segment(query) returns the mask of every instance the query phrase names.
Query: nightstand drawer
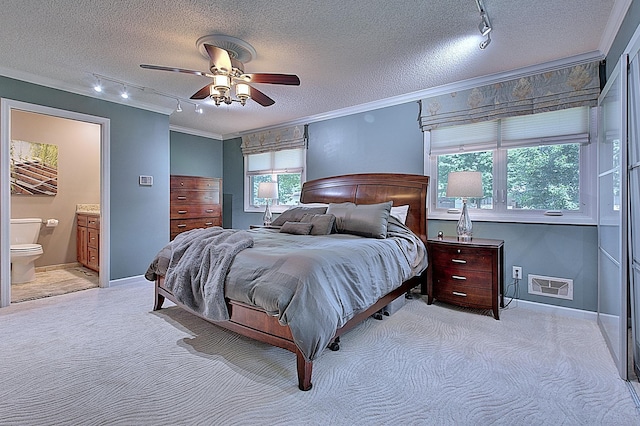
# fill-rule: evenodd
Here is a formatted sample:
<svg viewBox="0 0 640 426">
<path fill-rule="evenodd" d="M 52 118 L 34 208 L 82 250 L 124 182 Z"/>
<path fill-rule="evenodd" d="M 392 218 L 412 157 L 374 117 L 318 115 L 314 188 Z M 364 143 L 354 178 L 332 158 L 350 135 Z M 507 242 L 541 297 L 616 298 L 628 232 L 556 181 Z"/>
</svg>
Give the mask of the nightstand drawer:
<svg viewBox="0 0 640 426">
<path fill-rule="evenodd" d="M 444 268 L 454 267 L 463 270 L 467 270 L 471 269 L 475 270 L 490 271 L 492 267 L 492 257 L 490 251 L 475 248 L 463 247 L 459 248 L 457 247 L 437 246 L 439 247 L 432 246 L 432 250 L 431 254 L 433 263 L 439 267 Z"/>
<path fill-rule="evenodd" d="M 434 287 L 434 297 L 438 300 L 459 305 L 465 306 L 486 307 L 490 308 L 493 302 L 492 297 L 493 299 L 492 293 L 472 287 L 470 287 L 453 282 L 441 283 Z"/>
<path fill-rule="evenodd" d="M 451 284 L 460 287 L 471 287 L 490 291 L 492 287 L 492 276 L 491 272 L 485 272 L 469 270 L 465 271 L 457 271 L 450 268 L 449 270 L 437 269 L 433 271 L 433 282 L 439 286 Z"/>
</svg>

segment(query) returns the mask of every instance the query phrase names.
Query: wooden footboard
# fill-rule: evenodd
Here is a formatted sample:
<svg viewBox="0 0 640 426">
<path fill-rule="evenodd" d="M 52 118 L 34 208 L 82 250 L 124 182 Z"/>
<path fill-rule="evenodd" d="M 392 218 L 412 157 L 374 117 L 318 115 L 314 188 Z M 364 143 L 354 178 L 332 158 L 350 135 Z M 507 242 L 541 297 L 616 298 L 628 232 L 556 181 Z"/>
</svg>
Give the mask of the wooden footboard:
<svg viewBox="0 0 640 426">
<path fill-rule="evenodd" d="M 182 308 L 217 326 L 225 328 L 255 340 L 286 349 L 296 354 L 298 382 L 299 389 L 306 391 L 312 388 L 311 378 L 312 374 L 312 362 L 306 360 L 293 340 L 291 332 L 288 326 L 284 326 L 279 323 L 277 317 L 269 315 L 262 309 L 234 301 L 226 301 L 230 317 L 229 321 L 211 321 L 177 301 L 171 292 L 164 287 L 164 277 L 159 277 L 155 283 L 155 295 L 154 310 L 161 309 L 165 298 L 170 300 Z M 422 277 L 414 277 L 390 293 L 381 298 L 375 304 L 365 311 L 357 315 L 336 331 L 334 338 L 339 337 L 381 309 L 395 299 L 415 287 L 421 285 Z"/>
</svg>

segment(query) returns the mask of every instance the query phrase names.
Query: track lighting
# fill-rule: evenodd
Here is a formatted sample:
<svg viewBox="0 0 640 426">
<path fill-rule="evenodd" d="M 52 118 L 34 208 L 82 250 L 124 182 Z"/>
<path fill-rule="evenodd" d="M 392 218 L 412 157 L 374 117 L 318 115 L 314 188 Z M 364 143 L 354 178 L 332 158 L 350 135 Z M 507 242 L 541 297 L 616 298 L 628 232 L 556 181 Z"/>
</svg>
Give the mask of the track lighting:
<svg viewBox="0 0 640 426">
<path fill-rule="evenodd" d="M 490 35 L 492 28 L 488 14 L 485 9 L 482 0 L 476 0 L 477 7 L 480 13 L 481 22 L 479 23 L 478 28 L 482 36 L 488 37 L 479 44 L 480 49 L 483 50 L 490 44 L 491 40 Z"/>
<path fill-rule="evenodd" d="M 101 82 L 99 78 L 96 78 L 96 82 L 93 87 L 93 88 L 96 92 L 101 93 L 103 89 L 102 88 Z"/>
<path fill-rule="evenodd" d="M 182 99 L 173 95 L 165 93 L 149 88 L 132 84 L 125 81 L 119 80 L 106 76 L 93 73 L 92 75 L 94 82 L 91 87 L 93 91 L 100 93 L 104 98 L 108 98 L 112 96 L 116 95 L 125 100 L 129 100 L 132 95 L 128 90 L 135 89 L 133 93 L 142 92 L 163 97 L 176 102 L 175 112 L 183 112 L 182 103 L 194 105 L 196 113 L 200 114 L 204 113 L 201 106 L 187 99 Z"/>
</svg>

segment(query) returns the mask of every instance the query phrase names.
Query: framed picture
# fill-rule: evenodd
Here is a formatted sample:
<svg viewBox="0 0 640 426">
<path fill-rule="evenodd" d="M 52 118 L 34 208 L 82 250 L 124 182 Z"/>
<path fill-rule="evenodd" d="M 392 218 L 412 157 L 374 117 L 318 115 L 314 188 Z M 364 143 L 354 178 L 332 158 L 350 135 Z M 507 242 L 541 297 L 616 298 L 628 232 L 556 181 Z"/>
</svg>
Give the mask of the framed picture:
<svg viewBox="0 0 640 426">
<path fill-rule="evenodd" d="M 55 196 L 57 193 L 57 182 L 58 146 L 50 144 L 29 142 L 16 140 L 12 140 L 10 147 L 10 169 L 11 191 L 11 195 L 40 195 Z"/>
</svg>

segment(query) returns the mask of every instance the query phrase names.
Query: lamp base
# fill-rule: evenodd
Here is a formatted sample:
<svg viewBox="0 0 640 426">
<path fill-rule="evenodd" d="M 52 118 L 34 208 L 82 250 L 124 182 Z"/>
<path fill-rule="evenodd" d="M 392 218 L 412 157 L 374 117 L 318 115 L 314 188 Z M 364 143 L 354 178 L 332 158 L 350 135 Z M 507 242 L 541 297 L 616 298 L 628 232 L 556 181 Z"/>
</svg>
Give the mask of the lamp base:
<svg viewBox="0 0 640 426">
<path fill-rule="evenodd" d="M 263 218 L 263 225 L 266 226 L 270 226 L 272 222 L 272 214 L 270 210 L 269 203 L 269 201 L 267 201 L 267 202 L 264 215 Z"/>
<path fill-rule="evenodd" d="M 467 241 L 467 242 L 472 240 L 472 223 L 469 216 L 467 206 L 466 198 L 463 198 L 463 206 L 462 213 L 456 227 L 458 237 L 458 241 Z"/>
</svg>

